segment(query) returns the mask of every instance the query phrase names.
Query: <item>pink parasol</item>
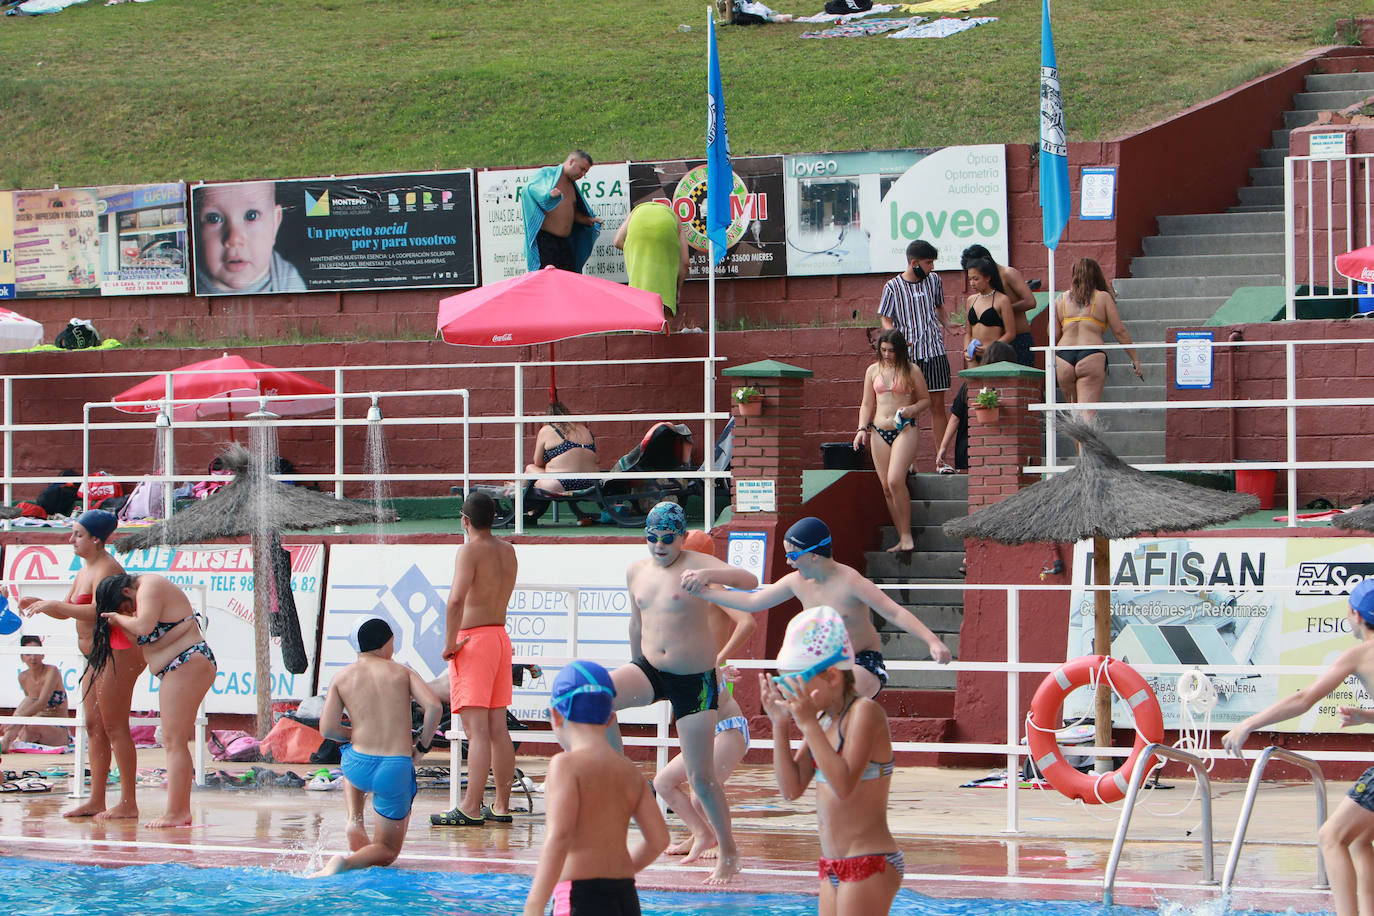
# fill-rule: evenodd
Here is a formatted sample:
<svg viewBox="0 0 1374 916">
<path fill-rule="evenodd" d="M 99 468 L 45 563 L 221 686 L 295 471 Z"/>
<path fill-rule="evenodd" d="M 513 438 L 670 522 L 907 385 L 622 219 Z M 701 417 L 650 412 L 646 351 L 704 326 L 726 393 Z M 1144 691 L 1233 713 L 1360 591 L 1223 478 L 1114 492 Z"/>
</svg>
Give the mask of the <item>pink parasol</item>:
<svg viewBox="0 0 1374 916">
<path fill-rule="evenodd" d="M 523 346 L 547 343 L 551 346 L 557 341 L 575 337 L 621 331 L 664 332 L 666 324 L 661 296 L 591 276 L 548 267 L 442 299 L 438 309 L 438 331 L 445 343 L 473 346 Z M 551 370 L 550 399 L 556 399 L 556 388 Z"/>
<path fill-rule="evenodd" d="M 1336 269 L 1342 276 L 1358 282 L 1374 284 L 1374 246 L 1367 246 L 1337 256 L 1335 261 Z"/>
<path fill-rule="evenodd" d="M 284 416 L 296 416 L 319 412 L 332 406 L 333 390 L 302 375 L 225 353 L 221 358 L 194 363 L 171 371 L 173 398 L 180 401 L 230 398 L 206 403 L 179 403 L 174 407 L 173 418 L 184 421 L 209 416 L 226 415 L 232 420 L 236 405 L 241 413 L 256 409 L 261 396 L 290 396 L 294 400 L 272 401 L 269 406 L 274 413 Z M 160 409 L 159 402 L 167 397 L 167 373 L 146 380 L 113 397 L 118 409 L 131 413 L 154 413 Z"/>
<path fill-rule="evenodd" d="M 0 353 L 32 348 L 42 343 L 44 335 L 42 325 L 34 320 L 8 309 L 0 308 Z"/>
</svg>

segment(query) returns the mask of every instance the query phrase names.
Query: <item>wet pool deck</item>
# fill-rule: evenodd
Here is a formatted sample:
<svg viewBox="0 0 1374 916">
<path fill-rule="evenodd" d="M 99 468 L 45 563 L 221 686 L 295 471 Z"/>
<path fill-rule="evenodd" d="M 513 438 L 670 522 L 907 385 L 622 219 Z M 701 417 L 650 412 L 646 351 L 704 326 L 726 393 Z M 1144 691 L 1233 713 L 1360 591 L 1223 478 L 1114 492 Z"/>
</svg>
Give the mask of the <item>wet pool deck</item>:
<svg viewBox="0 0 1374 916">
<path fill-rule="evenodd" d="M 905 767 L 893 777 L 889 823 L 907 862 L 906 888 L 933 897 L 1098 900 L 1119 809 L 1087 809 L 1052 792 L 1020 791 L 1020 832 L 1006 833 L 1005 790 L 957 788 L 987 771 Z M 192 865 L 258 865 L 302 874 L 319 865 L 321 855 L 343 850 L 344 813 L 341 793 L 289 789 L 197 789 L 193 795 L 194 827 L 158 831 L 134 823 L 63 819 L 69 780 L 57 777 L 51 794 L 0 793 L 0 850 L 11 855 L 110 865 L 174 862 Z M 1315 794 L 1308 783 L 1272 783 L 1262 789 L 1233 888 L 1232 908 L 1306 913 L 1331 909 L 1329 893 L 1315 890 Z M 730 890 L 814 893 L 817 848 L 813 792 L 789 805 L 776 794 L 770 766 L 745 765 L 727 787 L 746 870 Z M 1219 889 L 1201 887 L 1200 807 L 1189 782 L 1177 780 L 1174 789 L 1151 794 L 1137 809 L 1118 873 L 1115 902 L 1150 907 L 1162 901 L 1196 903 L 1219 895 Z M 447 808 L 448 788 L 423 779 L 400 866 L 407 869 L 532 873 L 543 837 L 542 797 L 535 793 L 535 815 L 517 814 L 513 826 L 431 828 L 427 816 Z M 1212 784 L 1216 879 L 1220 880 L 1245 789 L 1243 782 L 1219 782 Z M 672 890 L 699 890 L 709 870 L 664 857 L 639 876 L 641 886 Z M 71 769 L 71 756 L 10 755 L 3 760 L 6 769 Z M 159 787 L 139 787 L 144 820 L 161 812 L 165 797 Z M 517 764 L 538 783 L 546 769 L 547 758 L 521 757 Z M 140 751 L 142 768 L 161 766 L 161 750 Z M 314 766 L 271 765 L 271 769 L 308 775 Z M 1333 808 L 1346 786 L 1332 782 L 1327 791 Z M 251 764 L 215 764 L 237 774 Z M 679 820 L 668 817 L 675 839 L 683 834 Z M 445 765 L 447 758 L 435 752 L 430 763 Z"/>
</svg>

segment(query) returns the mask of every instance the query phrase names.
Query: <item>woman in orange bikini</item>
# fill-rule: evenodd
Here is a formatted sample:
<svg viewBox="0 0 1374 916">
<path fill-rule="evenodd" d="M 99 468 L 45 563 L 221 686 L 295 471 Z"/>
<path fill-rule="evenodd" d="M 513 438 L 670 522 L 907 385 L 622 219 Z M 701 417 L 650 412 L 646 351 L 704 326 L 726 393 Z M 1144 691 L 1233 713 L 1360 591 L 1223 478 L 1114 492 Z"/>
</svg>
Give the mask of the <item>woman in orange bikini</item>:
<svg viewBox="0 0 1374 916">
<path fill-rule="evenodd" d="M 777 660 L 780 678 L 759 677 L 763 703 L 775 735 L 786 735 L 795 720 L 804 742 L 794 755 L 787 741 L 775 741 L 773 752 L 775 774 L 784 799 L 798 799 L 814 777 L 818 784 L 816 802 L 822 856 L 819 861 L 819 916 L 887 915 L 901 884 L 905 862 L 888 827 L 887 813 L 894 758 L 887 716 L 877 701 L 857 696 L 854 684 L 854 652 L 843 620 L 835 610 L 825 606 L 804 610 L 790 621 Z"/>
<path fill-rule="evenodd" d="M 1105 331 L 1109 328 L 1118 342 L 1127 346 L 1126 352 L 1137 376 L 1143 380 L 1143 372 L 1131 339 L 1119 314 L 1115 298 L 1099 264 L 1091 258 L 1080 258 L 1072 267 L 1070 289 L 1056 300 L 1054 316 L 1056 327 L 1056 360 L 1058 384 L 1068 404 L 1095 403 L 1101 400 L 1107 374 L 1107 356 L 1103 348 Z M 1095 411 L 1083 410 L 1082 415 L 1090 421 L 1095 415 Z"/>
<path fill-rule="evenodd" d="M 875 470 L 879 477 L 898 540 L 889 552 L 910 552 L 915 548 L 910 523 L 910 497 L 905 476 L 916 457 L 919 442 L 916 423 L 920 413 L 930 410 L 931 398 L 922 373 L 910 362 L 905 337 L 899 329 L 885 330 L 878 338 L 878 358 L 867 368 L 853 447 L 857 452 L 867 441 L 871 448 Z"/>
<path fill-rule="evenodd" d="M 86 802 L 64 813 L 64 817 L 93 817 L 97 820 L 135 818 L 138 814 L 136 795 L 137 755 L 128 722 L 134 688 L 145 667 L 142 649 L 127 639 L 106 638 L 109 659 L 102 666 L 94 663 L 97 631 L 108 631 L 108 626 L 98 617 L 94 597 L 96 585 L 106 577 L 124 573 L 123 567 L 107 552 L 106 543 L 117 527 L 116 515 L 102 510 L 88 510 L 75 520 L 70 538 L 74 552 L 83 562 L 64 601 L 42 601 L 32 597 L 21 598 L 20 609 L 27 615 L 41 613 L 59 619 L 74 619 L 79 648 L 89 661 L 79 683 L 90 748 L 90 797 Z M 106 789 L 112 756 L 120 774 L 120 800 L 114 807 L 106 808 Z"/>
<path fill-rule="evenodd" d="M 144 649 L 148 666 L 160 682 L 158 692 L 167 765 L 167 806 L 163 816 L 144 824 L 153 828 L 191 826 L 190 798 L 193 770 L 189 747 L 198 708 L 214 682 L 218 667 L 186 595 L 170 580 L 155 574 L 130 575 L 118 574 L 103 579 L 96 588 L 96 604 L 102 618 L 112 626 L 97 631 L 93 665 L 98 668 L 102 646 L 114 632 L 123 632 Z"/>
</svg>

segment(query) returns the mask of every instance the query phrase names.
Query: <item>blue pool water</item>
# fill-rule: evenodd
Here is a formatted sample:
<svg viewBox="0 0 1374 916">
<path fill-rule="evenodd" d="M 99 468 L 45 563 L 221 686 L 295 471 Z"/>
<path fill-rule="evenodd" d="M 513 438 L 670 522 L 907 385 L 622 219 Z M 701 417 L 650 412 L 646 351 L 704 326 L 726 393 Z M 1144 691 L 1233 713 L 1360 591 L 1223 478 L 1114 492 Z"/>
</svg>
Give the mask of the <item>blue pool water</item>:
<svg viewBox="0 0 1374 916">
<path fill-rule="evenodd" d="M 0 859 L 0 912 L 32 916 L 165 916 L 206 913 L 227 916 L 334 916 L 367 912 L 373 916 L 483 916 L 519 912 L 528 889 L 529 878 L 509 875 L 477 875 L 378 868 L 314 881 L 287 872 L 261 868 L 196 868 L 178 865 L 135 866 L 113 869 L 17 859 Z M 641 900 L 646 916 L 799 916 L 816 913 L 815 897 L 790 894 L 670 893 L 642 891 Z M 891 913 L 901 916 L 1096 916 L 1147 916 L 1157 911 L 1123 907 L 1107 909 L 1097 904 L 1051 901 L 948 900 L 928 898 L 903 889 Z M 1194 912 L 1211 916 L 1225 912 L 1220 906 L 1203 906 L 1196 910 L 1161 908 L 1158 913 L 1181 916 Z"/>
</svg>

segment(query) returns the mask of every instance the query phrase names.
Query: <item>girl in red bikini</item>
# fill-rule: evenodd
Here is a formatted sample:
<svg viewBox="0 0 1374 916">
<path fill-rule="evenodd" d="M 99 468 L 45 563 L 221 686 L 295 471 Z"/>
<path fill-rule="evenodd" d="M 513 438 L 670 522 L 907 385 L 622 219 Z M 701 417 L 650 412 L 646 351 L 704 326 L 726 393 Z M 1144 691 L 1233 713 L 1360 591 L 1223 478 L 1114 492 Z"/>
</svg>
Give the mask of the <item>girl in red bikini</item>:
<svg viewBox="0 0 1374 916">
<path fill-rule="evenodd" d="M 106 551 L 106 543 L 117 527 L 116 515 L 100 510 L 88 510 L 75 520 L 70 538 L 74 552 L 83 562 L 64 601 L 41 601 L 30 596 L 19 599 L 20 610 L 27 616 L 40 613 L 59 619 L 74 619 L 79 647 L 89 662 L 79 683 L 90 747 L 90 797 L 86 802 L 64 813 L 65 817 L 93 817 L 97 820 L 136 818 L 138 814 L 136 791 L 137 756 L 129 725 L 129 714 L 135 685 L 145 666 L 142 649 L 129 640 L 110 637 L 108 660 L 103 666 L 93 664 L 97 629 L 109 629 L 97 614 L 94 598 L 95 586 L 104 578 L 125 572 L 117 560 Z M 113 807 L 106 807 L 106 789 L 112 756 L 120 773 L 120 801 Z"/>
<path fill-rule="evenodd" d="M 790 801 L 800 796 L 814 777 L 817 783 L 817 806 L 822 856 L 819 861 L 819 916 L 887 914 L 901 885 L 905 862 L 889 830 L 886 815 L 894 757 L 886 714 L 874 700 L 857 696 L 853 678 L 854 655 L 843 619 L 833 608 L 823 606 L 802 611 L 789 623 L 778 659 L 780 678 L 759 677 L 764 706 L 776 736 L 787 736 L 793 719 L 801 729 L 804 743 L 794 755 L 785 740 L 775 741 L 773 757 L 781 794 Z"/>
</svg>

